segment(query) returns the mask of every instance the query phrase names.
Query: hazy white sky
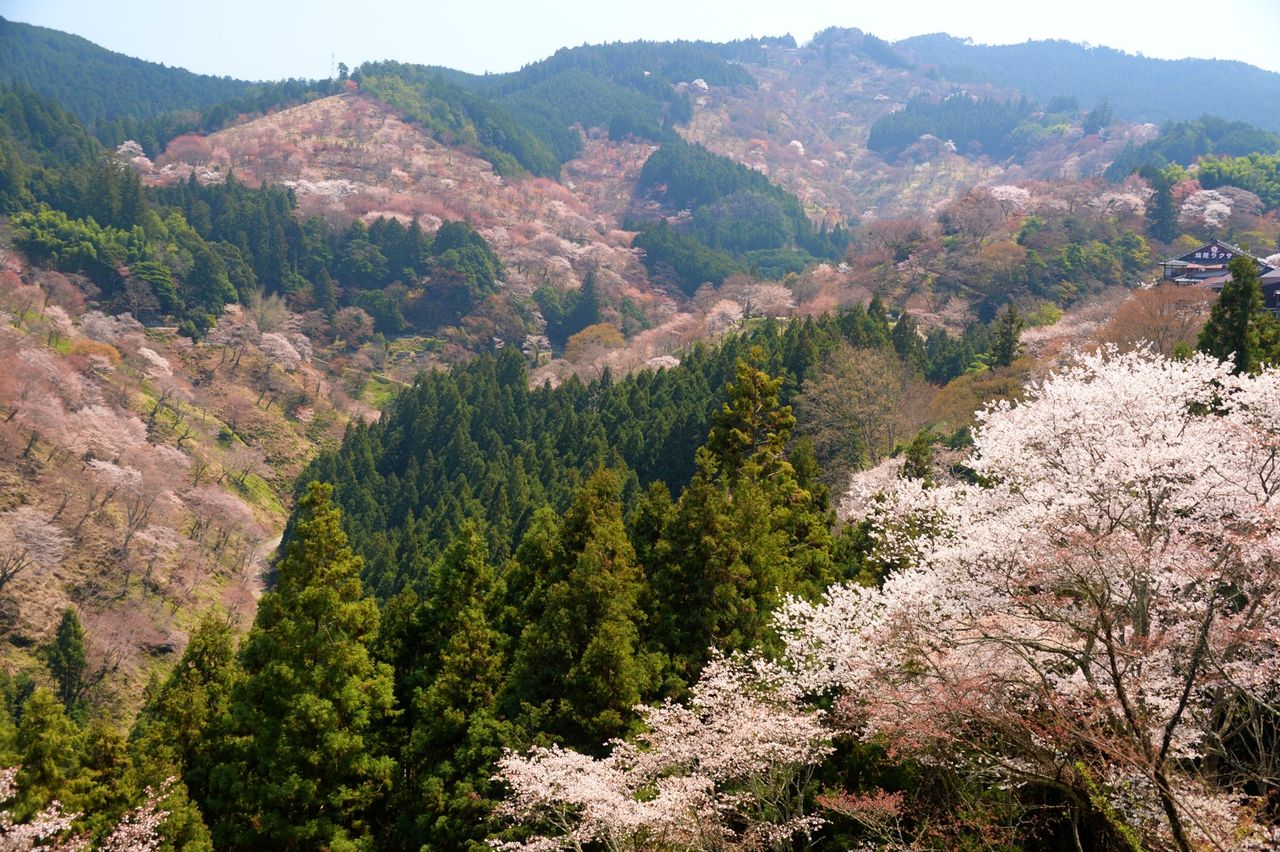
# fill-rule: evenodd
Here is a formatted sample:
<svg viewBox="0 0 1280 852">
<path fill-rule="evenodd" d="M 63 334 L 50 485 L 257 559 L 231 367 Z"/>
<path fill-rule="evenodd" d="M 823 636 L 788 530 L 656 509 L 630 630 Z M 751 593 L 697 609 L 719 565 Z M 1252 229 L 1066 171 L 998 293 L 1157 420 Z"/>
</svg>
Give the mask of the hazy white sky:
<svg viewBox="0 0 1280 852">
<path fill-rule="evenodd" d="M 448 66 L 474 72 L 513 70 L 565 46 L 634 39 L 726 39 L 790 33 L 802 43 L 827 26 L 856 27 L 891 40 L 924 33 L 945 32 L 983 43 L 1015 43 L 1031 38 L 1062 38 L 1164 58 L 1201 57 L 1235 59 L 1280 72 L 1280 0 L 973 0 L 853 0 L 818 2 L 742 0 L 646 0 L 630 3 L 591 0 L 208 0 L 196 4 L 183 0 L 0 0 L 0 16 L 78 34 L 112 50 L 198 72 L 252 79 L 328 76 L 334 61 L 354 66 L 365 60 L 390 59 Z"/>
</svg>

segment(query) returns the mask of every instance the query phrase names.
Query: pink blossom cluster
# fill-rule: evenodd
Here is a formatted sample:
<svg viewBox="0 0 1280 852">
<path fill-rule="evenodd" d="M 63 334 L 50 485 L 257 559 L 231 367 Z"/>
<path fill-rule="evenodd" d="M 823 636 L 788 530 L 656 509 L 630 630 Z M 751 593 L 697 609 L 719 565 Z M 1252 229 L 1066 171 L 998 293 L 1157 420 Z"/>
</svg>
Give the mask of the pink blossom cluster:
<svg viewBox="0 0 1280 852">
<path fill-rule="evenodd" d="M 58 801 L 53 801 L 49 806 L 23 823 L 15 825 L 9 811 L 0 811 L 0 849 L 20 852 L 37 848 L 57 850 L 68 852 L 84 848 L 83 842 L 73 841 L 58 842 L 57 838 L 68 833 L 72 822 L 79 814 L 64 814 Z M 18 790 L 16 779 L 18 768 L 0 769 L 0 801 L 9 801 L 16 797 Z"/>
<path fill-rule="evenodd" d="M 997 403 L 982 413 L 971 465 L 983 484 L 949 483 L 931 489 L 909 479 L 892 483 L 879 501 L 866 502 L 883 558 L 905 566 L 878 588 L 833 587 L 822 604 L 793 601 L 777 619 L 803 688 L 840 696 L 835 723 L 903 753 L 941 757 L 959 766 L 997 771 L 1011 782 L 1099 783 L 1119 813 L 1156 813 L 1146 830 L 1161 843 L 1220 842 L 1246 822 L 1247 804 L 1229 789 L 1232 778 L 1202 773 L 1203 759 L 1226 738 L 1222 707 L 1266 707 L 1280 674 L 1280 470 L 1280 373 L 1234 377 L 1228 365 L 1203 357 L 1173 362 L 1144 351 L 1122 354 L 1105 349 L 1030 387 L 1024 404 Z"/>
<path fill-rule="evenodd" d="M 1101 809 L 1152 848 L 1266 848 L 1280 837 L 1249 793 L 1274 782 L 1274 762 L 1241 760 L 1230 739 L 1249 722 L 1273 724 L 1280 658 L 1280 371 L 1242 377 L 1208 357 L 1171 361 L 1145 350 L 1127 353 L 1107 349 L 1086 356 L 1029 388 L 1023 403 L 995 403 L 980 414 L 971 467 L 974 481 L 944 479 L 934 486 L 888 474 L 859 483 L 880 492 L 848 501 L 866 512 L 880 564 L 895 566 L 881 586 L 835 585 L 820 603 L 792 600 L 775 617 L 786 651 L 778 665 L 752 659 L 712 660 L 688 704 L 641 708 L 647 732 L 598 759 L 554 748 L 504 758 L 499 776 L 513 791 L 501 812 L 516 822 L 553 829 L 509 849 L 720 847 L 761 843 L 817 827 L 798 805 L 796 791 L 835 735 L 881 743 L 889 753 L 1008 789 L 1039 784 Z M 892 834 L 903 815 L 901 800 L 873 794 L 824 796 L 825 806 L 859 820 L 871 836 Z M 829 715 L 805 709 L 830 702 Z"/>
<path fill-rule="evenodd" d="M 534 749 L 526 755 L 508 753 L 500 763 L 498 777 L 512 789 L 499 814 L 519 823 L 553 826 L 554 833 L 493 845 L 507 850 L 552 850 L 597 843 L 608 849 L 663 848 L 757 848 L 819 828 L 821 820 L 803 813 L 801 789 L 810 769 L 829 753 L 828 734 L 820 713 L 803 709 L 783 672 L 759 660 L 715 658 L 707 667 L 687 706 L 671 702 L 639 708 L 646 730 L 630 742 L 616 741 L 610 755 L 599 759 L 556 747 Z"/>
<path fill-rule="evenodd" d="M 72 823 L 81 815 L 64 813 L 59 802 L 55 800 L 43 810 L 23 823 L 15 824 L 8 811 L 0 811 L 0 850 L 7 852 L 25 852 L 37 849 L 58 852 L 77 852 L 90 846 L 84 837 L 71 834 Z M 175 779 L 169 778 L 157 789 L 148 786 L 144 804 L 126 813 L 97 848 L 106 852 L 150 852 L 159 848 L 162 841 L 160 829 L 170 814 L 159 806 Z M 0 802 L 14 799 L 19 791 L 16 780 L 18 771 L 17 767 L 0 769 Z"/>
</svg>

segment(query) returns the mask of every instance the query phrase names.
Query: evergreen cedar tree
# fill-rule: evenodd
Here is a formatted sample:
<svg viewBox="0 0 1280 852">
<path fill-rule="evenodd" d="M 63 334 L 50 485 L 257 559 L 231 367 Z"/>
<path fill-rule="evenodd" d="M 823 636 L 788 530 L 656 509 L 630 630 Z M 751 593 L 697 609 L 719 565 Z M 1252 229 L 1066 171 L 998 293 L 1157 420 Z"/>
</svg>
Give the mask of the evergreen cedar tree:
<svg viewBox="0 0 1280 852">
<path fill-rule="evenodd" d="M 1222 360 L 1232 360 L 1236 373 L 1256 373 L 1266 364 L 1275 364 L 1280 356 L 1280 327 L 1272 313 L 1265 308 L 1255 260 L 1240 254 L 1227 264 L 1232 279 L 1226 283 L 1211 310 L 1209 319 L 1199 335 L 1198 350 Z"/>
<path fill-rule="evenodd" d="M 1147 181 L 1154 191 L 1152 199 L 1146 210 L 1148 229 L 1152 237 L 1164 243 L 1170 243 L 1178 236 L 1179 230 L 1177 221 L 1178 211 L 1173 195 L 1172 186 L 1173 182 L 1163 170 L 1151 165 L 1146 165 L 1139 170 L 1139 174 Z"/>
<path fill-rule="evenodd" d="M 83 628 L 74 610 L 69 608 L 64 612 L 56 630 L 53 641 L 46 650 L 46 662 L 55 684 L 58 696 L 67 712 L 72 714 L 79 703 L 85 684 L 87 662 Z"/>
<path fill-rule="evenodd" d="M 393 844 L 405 848 L 464 848 L 469 840 L 481 838 L 491 801 L 499 794 L 491 773 L 504 745 L 514 738 L 511 724 L 497 715 L 497 702 L 503 685 L 506 638 L 495 626 L 498 616 L 494 609 L 502 596 L 479 525 L 468 521 L 430 572 L 431 598 L 424 600 L 408 589 L 387 604 L 383 645 L 396 670 L 396 698 L 403 711 L 397 718 L 394 733 L 403 785 L 392 793 Z"/>
<path fill-rule="evenodd" d="M 216 842 L 240 848 L 295 847 L 359 848 L 372 842 L 371 810 L 389 788 L 396 763 L 380 742 L 378 732 L 395 713 L 391 666 L 375 660 L 370 650 L 378 635 L 380 617 L 376 602 L 364 594 L 360 581 L 361 559 L 352 553 L 339 522 L 339 511 L 330 504 L 331 486 L 313 483 L 299 502 L 293 536 L 276 568 L 275 586 L 261 598 L 255 620 L 239 655 L 243 673 L 233 692 L 230 709 L 233 761 L 216 768 L 233 807 L 230 813 L 218 814 L 213 827 Z"/>
<path fill-rule="evenodd" d="M 997 321 L 991 353 L 991 366 L 996 367 L 1009 367 L 1021 353 L 1020 337 L 1023 327 L 1023 320 L 1014 305 L 1010 304 Z"/>
</svg>

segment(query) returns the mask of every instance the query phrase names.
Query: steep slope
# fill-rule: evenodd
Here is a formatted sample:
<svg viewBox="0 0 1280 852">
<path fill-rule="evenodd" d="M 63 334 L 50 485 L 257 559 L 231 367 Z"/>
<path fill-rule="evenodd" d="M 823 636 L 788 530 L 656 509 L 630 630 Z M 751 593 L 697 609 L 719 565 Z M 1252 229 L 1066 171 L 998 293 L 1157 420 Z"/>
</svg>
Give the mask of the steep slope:
<svg viewBox="0 0 1280 852">
<path fill-rule="evenodd" d="M 201 181 L 221 181 L 232 170 L 238 180 L 251 185 L 263 180 L 292 188 L 303 216 L 318 215 L 343 226 L 353 219 L 416 218 L 427 232 L 447 219 L 470 221 L 493 247 L 506 269 L 501 291 L 502 309 L 469 314 L 456 332 L 442 329 L 441 336 L 472 349 L 501 345 L 523 346 L 542 369 L 536 379 L 559 379 L 576 370 L 596 374 L 606 366 L 625 370 L 677 350 L 697 338 L 717 334 L 751 313 L 789 314 L 794 297 L 784 288 L 748 282 L 704 299 L 689 300 L 676 286 L 651 279 L 623 223 L 634 211 L 640 171 L 657 146 L 633 137 L 611 141 L 602 130 L 580 131 L 582 154 L 564 165 L 561 182 L 525 175 L 501 177 L 479 153 L 441 144 L 379 100 L 354 91 L 280 111 L 206 137 L 182 137 L 159 160 L 134 159 L 151 184 L 173 184 L 194 174 Z M 548 365 L 547 297 L 564 300 L 577 293 L 589 275 L 601 304 L 593 322 L 626 332 L 596 330 L 571 347 L 556 343 L 565 356 Z M 407 359 L 397 363 L 400 377 L 410 378 L 414 369 L 440 363 L 433 349 L 411 352 L 397 346 Z M 443 360 L 456 360 L 464 351 L 448 342 Z M 359 285 L 359 281 L 338 281 L 339 286 Z"/>
<path fill-rule="evenodd" d="M 268 182 L 292 188 L 304 215 L 320 215 L 337 222 L 386 216 L 418 220 L 429 231 L 446 219 L 470 221 L 494 247 L 508 268 L 507 290 L 525 298 L 543 283 L 574 290 L 589 269 L 594 271 L 601 286 L 610 292 L 651 301 L 663 297 L 647 292 L 647 277 L 630 247 L 630 234 L 619 230 L 622 205 L 651 145 L 588 140 L 588 150 L 601 156 L 571 164 L 567 173 L 575 177 L 567 185 L 536 177 L 502 178 L 485 159 L 436 142 L 379 100 L 349 92 L 285 110 L 177 147 L 157 161 L 148 179 L 156 183 L 174 182 L 196 170 L 202 180 L 218 180 L 230 170 L 246 183 Z"/>
<path fill-rule="evenodd" d="M 5 670 L 43 670 L 40 655 L 63 611 L 74 604 L 87 631 L 94 702 L 132 712 L 149 675 L 172 664 L 197 618 L 215 605 L 244 627 L 253 616 L 266 565 L 282 530 L 294 479 L 319 447 L 336 443 L 349 419 L 371 411 L 350 397 L 341 352 L 316 352 L 279 309 L 230 309 L 215 332 L 197 345 L 166 328 L 144 328 L 126 315 L 114 318 L 87 308 L 83 292 L 94 288 L 82 278 L 28 266 L 3 238 L 0 248 L 0 569 L 0 626 Z"/>
<path fill-rule="evenodd" d="M 1105 46 L 1092 47 L 1060 40 L 1033 41 L 1012 45 L 981 45 L 940 33 L 906 39 L 894 46 L 920 63 L 936 66 L 943 76 L 958 82 L 984 82 L 1017 88 L 1042 101 L 1058 96 L 1074 96 L 1085 106 L 1106 99 L 1119 115 L 1134 122 L 1155 122 L 1193 119 L 1205 112 L 1258 125 L 1271 131 L 1280 131 L 1280 74 L 1235 61 L 1195 59 L 1167 60 L 1132 55 Z"/>
</svg>

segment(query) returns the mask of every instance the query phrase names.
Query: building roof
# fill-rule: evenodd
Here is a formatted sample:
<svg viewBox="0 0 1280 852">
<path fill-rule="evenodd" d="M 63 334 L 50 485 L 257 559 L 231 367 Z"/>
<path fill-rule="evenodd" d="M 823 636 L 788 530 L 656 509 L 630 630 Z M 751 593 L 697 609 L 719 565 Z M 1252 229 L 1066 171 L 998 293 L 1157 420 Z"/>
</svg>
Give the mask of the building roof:
<svg viewBox="0 0 1280 852">
<path fill-rule="evenodd" d="M 1207 260 L 1212 264 L 1216 261 L 1220 265 L 1224 265 L 1235 256 L 1242 255 L 1252 258 L 1269 271 L 1271 267 L 1267 266 L 1263 261 L 1234 245 L 1217 239 L 1213 239 L 1199 247 L 1174 258 L 1165 261 L 1161 264 L 1170 268 L 1180 268 L 1184 265 L 1205 268 Z"/>
<path fill-rule="evenodd" d="M 1249 257 L 1257 264 L 1262 286 L 1270 293 L 1280 289 L 1280 272 L 1262 260 L 1229 243 L 1214 239 L 1191 251 L 1162 262 L 1165 280 L 1172 280 L 1179 284 L 1200 286 L 1215 291 L 1220 291 L 1226 282 L 1230 281 L 1229 261 L 1238 256 Z"/>
</svg>

